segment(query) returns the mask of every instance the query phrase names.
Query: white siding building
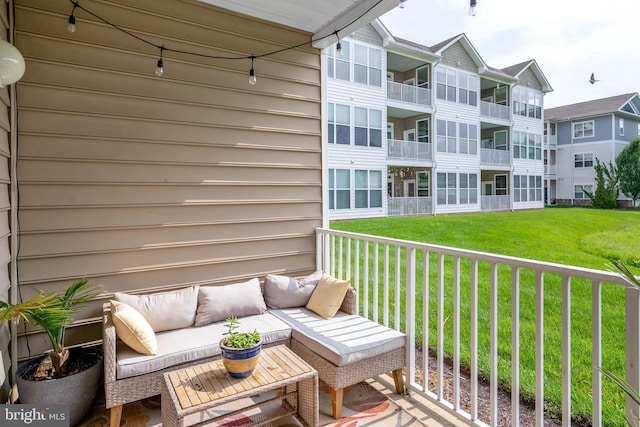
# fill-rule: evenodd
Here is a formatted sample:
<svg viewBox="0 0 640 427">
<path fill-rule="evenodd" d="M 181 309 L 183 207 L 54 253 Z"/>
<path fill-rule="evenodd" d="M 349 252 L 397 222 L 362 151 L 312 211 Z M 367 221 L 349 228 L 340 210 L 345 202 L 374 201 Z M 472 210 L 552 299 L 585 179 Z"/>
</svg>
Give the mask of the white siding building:
<svg viewBox="0 0 640 427">
<path fill-rule="evenodd" d="M 378 20 L 340 41 L 342 57 L 338 53 L 337 44 L 327 49 L 328 61 L 327 97 L 328 109 L 328 159 L 330 219 L 340 219 L 408 215 L 422 215 L 538 208 L 543 208 L 543 94 L 552 90 L 534 59 L 500 70 L 487 66 L 465 35 L 461 34 L 430 47 L 393 37 Z"/>
</svg>

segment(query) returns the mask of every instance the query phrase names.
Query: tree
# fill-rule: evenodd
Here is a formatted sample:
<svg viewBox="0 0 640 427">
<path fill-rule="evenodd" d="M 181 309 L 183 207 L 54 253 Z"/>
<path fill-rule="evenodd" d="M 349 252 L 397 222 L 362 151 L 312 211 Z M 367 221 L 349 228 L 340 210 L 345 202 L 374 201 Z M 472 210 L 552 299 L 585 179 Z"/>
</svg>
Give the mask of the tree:
<svg viewBox="0 0 640 427">
<path fill-rule="evenodd" d="M 640 196 L 640 137 L 635 137 L 630 142 L 620 153 L 616 159 L 616 163 L 618 171 L 619 186 L 621 191 L 628 197 L 633 200 L 633 206 L 635 207 Z"/>
<path fill-rule="evenodd" d="M 597 157 L 596 159 L 596 164 L 594 167 L 596 174 L 596 190 L 592 193 L 583 189 L 584 193 L 592 200 L 592 206 L 607 209 L 613 209 L 617 207 L 618 189 L 618 180 L 616 168 L 611 161 L 608 168 L 606 164 L 601 163 Z"/>
</svg>

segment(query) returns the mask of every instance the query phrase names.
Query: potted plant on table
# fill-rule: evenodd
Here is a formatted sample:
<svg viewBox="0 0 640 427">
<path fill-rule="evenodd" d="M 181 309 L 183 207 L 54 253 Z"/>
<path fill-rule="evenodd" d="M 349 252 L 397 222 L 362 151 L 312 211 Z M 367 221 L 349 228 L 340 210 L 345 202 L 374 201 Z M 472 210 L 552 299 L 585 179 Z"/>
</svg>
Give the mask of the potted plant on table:
<svg viewBox="0 0 640 427">
<path fill-rule="evenodd" d="M 102 354 L 98 349 L 84 348 L 69 349 L 64 344 L 65 329 L 69 326 L 76 311 L 77 305 L 90 300 L 99 294 L 97 287 L 86 279 L 81 279 L 72 283 L 63 295 L 55 293 L 47 294 L 42 292 L 23 302 L 16 304 L 0 301 L 0 321 L 33 321 L 44 330 L 51 343 L 51 350 L 46 354 L 30 360 L 18 369 L 16 378 L 20 403 L 64 404 L 69 408 L 70 425 L 76 425 L 84 416 L 90 407 L 98 388 L 98 383 L 102 369 Z"/>
<path fill-rule="evenodd" d="M 245 378 L 251 375 L 258 361 L 263 342 L 262 338 L 257 331 L 241 333 L 237 331 L 240 323 L 236 316 L 233 315 L 226 319 L 226 325 L 228 330 L 220 342 L 221 353 L 223 364 L 231 377 L 236 378 Z"/>
</svg>

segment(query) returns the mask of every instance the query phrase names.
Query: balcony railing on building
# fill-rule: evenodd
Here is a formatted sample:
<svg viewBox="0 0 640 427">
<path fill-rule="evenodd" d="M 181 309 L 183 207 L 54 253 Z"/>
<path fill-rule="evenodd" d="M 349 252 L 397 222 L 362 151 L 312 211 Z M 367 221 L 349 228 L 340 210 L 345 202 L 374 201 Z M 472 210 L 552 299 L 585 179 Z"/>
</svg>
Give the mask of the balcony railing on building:
<svg viewBox="0 0 640 427">
<path fill-rule="evenodd" d="M 427 215 L 431 214 L 432 210 L 432 197 L 390 197 L 388 200 L 387 216 L 404 216 Z"/>
<path fill-rule="evenodd" d="M 480 160 L 481 164 L 486 165 L 492 165 L 509 166 L 511 163 L 511 152 L 506 150 L 502 150 L 485 148 L 481 148 L 480 153 Z"/>
<path fill-rule="evenodd" d="M 497 426 L 503 411 L 498 410 L 499 387 L 509 383 L 511 392 L 510 425 L 520 426 L 521 389 L 528 388 L 528 398 L 534 399 L 536 416 L 535 426 L 545 426 L 545 397 L 554 392 L 562 417 L 562 426 L 572 426 L 572 403 L 574 394 L 579 394 L 591 401 L 590 425 L 625 425 L 624 418 L 635 426 L 640 406 L 614 387 L 603 387 L 603 375 L 599 368 L 605 366 L 607 346 L 620 345 L 626 357 L 626 372 L 619 373 L 636 391 L 640 382 L 640 343 L 638 332 L 640 321 L 640 294 L 615 273 L 396 239 L 325 229 L 317 229 L 317 266 L 337 277 L 350 280 L 358 292 L 359 313 L 372 320 L 407 333 L 406 382 L 409 390 L 479 426 Z M 481 375 L 489 380 L 489 417 L 481 419 L 479 408 L 479 379 Z M 592 307 L 589 313 L 571 312 L 574 298 L 586 298 Z M 617 414 L 618 420 L 603 420 L 603 404 L 623 408 Z M 613 292 L 625 299 L 625 306 L 612 311 L 608 304 Z M 571 344 L 579 339 L 589 346 L 588 354 L 576 353 Z M 416 358 L 419 349 L 425 354 L 427 345 L 437 362 L 434 370 L 428 357 Z M 546 390 L 549 375 L 556 377 L 561 390 Z M 562 330 L 553 346 L 548 343 L 549 330 Z M 571 374 L 580 363 L 589 374 L 578 377 Z M 470 385 L 462 386 L 463 366 L 470 374 Z M 621 328 L 610 330 L 607 323 L 614 320 L 624 324 Z M 448 362 L 452 368 L 452 377 L 445 380 L 444 372 Z M 529 318 L 524 328 L 521 318 Z M 478 333 L 482 330 L 489 330 L 488 335 Z"/>
<path fill-rule="evenodd" d="M 432 106 L 431 97 L 431 90 L 421 87 L 388 81 L 387 84 L 387 99 L 407 103 L 425 106 Z"/>
<path fill-rule="evenodd" d="M 481 197 L 481 211 L 506 211 L 510 209 L 510 195 L 486 195 Z"/>
<path fill-rule="evenodd" d="M 432 144 L 428 143 L 402 140 L 388 140 L 388 153 L 387 157 L 391 159 L 422 161 L 432 159 Z"/>
<path fill-rule="evenodd" d="M 557 176 L 557 165 L 553 164 L 555 165 L 545 165 L 544 167 L 544 171 L 545 175 L 550 177 L 553 176 Z"/>
<path fill-rule="evenodd" d="M 494 103 L 485 101 L 480 101 L 480 112 L 481 116 L 486 117 L 497 119 L 504 121 L 510 120 L 510 110 L 509 106 Z"/>
</svg>

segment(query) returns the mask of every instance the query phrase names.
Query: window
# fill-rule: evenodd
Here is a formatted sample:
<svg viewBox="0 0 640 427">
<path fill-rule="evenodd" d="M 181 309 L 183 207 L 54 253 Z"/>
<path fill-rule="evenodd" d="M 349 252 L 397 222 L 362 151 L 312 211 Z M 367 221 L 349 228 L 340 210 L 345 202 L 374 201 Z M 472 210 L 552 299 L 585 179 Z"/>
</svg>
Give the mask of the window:
<svg viewBox="0 0 640 427">
<path fill-rule="evenodd" d="M 514 149 L 513 154 L 514 158 L 518 158 L 527 159 L 527 138 L 526 133 L 514 131 L 513 134 L 513 145 Z"/>
<path fill-rule="evenodd" d="M 624 120 L 623 118 L 619 118 L 619 134 L 620 136 L 624 136 Z"/>
<path fill-rule="evenodd" d="M 575 185 L 574 190 L 574 198 L 577 199 L 587 199 L 589 198 L 586 193 L 588 191 L 591 195 L 593 186 L 591 185 Z"/>
<path fill-rule="evenodd" d="M 473 204 L 477 203 L 478 199 L 477 180 L 477 174 L 472 174 L 460 173 L 459 176 L 460 187 L 459 202 L 461 204 Z"/>
<path fill-rule="evenodd" d="M 456 204 L 456 194 L 457 178 L 455 173 L 437 173 L 437 203 L 442 205 L 451 204 Z"/>
<path fill-rule="evenodd" d="M 418 184 L 417 182 L 418 192 L 418 197 L 429 197 L 430 193 L 429 182 L 429 172 L 417 172 Z"/>
<path fill-rule="evenodd" d="M 437 120 L 436 125 L 436 140 L 437 146 L 436 148 L 438 152 L 457 153 L 473 155 L 477 155 L 478 149 L 478 129 L 477 125 L 441 120 Z"/>
<path fill-rule="evenodd" d="M 334 78 L 342 80 L 350 81 L 350 42 L 346 41 L 341 41 L 342 57 L 336 55 L 336 45 L 331 46 L 328 50 L 328 74 L 330 78 Z"/>
<path fill-rule="evenodd" d="M 542 160 L 542 135 L 536 134 L 535 137 L 535 159 L 538 160 Z"/>
<path fill-rule="evenodd" d="M 382 147 L 382 112 L 379 110 L 367 110 L 366 108 L 356 107 L 354 109 L 354 145 L 361 146 Z"/>
<path fill-rule="evenodd" d="M 521 87 L 517 87 L 513 89 L 512 97 L 513 101 L 513 114 L 533 118 L 542 119 L 542 95 L 540 92 Z"/>
<path fill-rule="evenodd" d="M 477 137 L 477 125 L 468 124 L 462 123 L 458 123 L 459 147 L 459 153 L 465 154 L 476 155 L 477 153 L 478 138 Z"/>
<path fill-rule="evenodd" d="M 573 123 L 573 137 L 575 138 L 594 137 L 594 121 L 587 121 L 583 122 Z"/>
<path fill-rule="evenodd" d="M 576 153 L 574 156 L 574 162 L 575 168 L 582 168 L 593 167 L 594 158 L 593 153 Z"/>
<path fill-rule="evenodd" d="M 347 105 L 328 103 L 328 142 L 333 143 L 346 145 L 350 145 L 350 107 Z"/>
<path fill-rule="evenodd" d="M 513 145 L 514 149 L 513 154 L 514 158 L 537 160 L 542 160 L 542 135 L 522 132 L 513 131 Z"/>
<path fill-rule="evenodd" d="M 416 76 L 417 86 L 423 88 L 427 89 L 430 87 L 429 78 L 429 66 L 422 66 L 424 67 L 417 68 L 416 71 Z"/>
<path fill-rule="evenodd" d="M 527 175 L 514 175 L 513 179 L 514 181 L 514 202 L 525 202 L 528 200 L 527 187 Z"/>
<path fill-rule="evenodd" d="M 450 69 L 443 67 L 439 67 L 436 71 L 436 98 L 473 106 L 477 106 L 478 98 L 478 78 L 476 75 L 467 73 L 459 70 Z"/>
<path fill-rule="evenodd" d="M 382 207 L 382 171 L 376 170 L 355 170 L 355 208 L 371 208 Z"/>
<path fill-rule="evenodd" d="M 507 175 L 496 175 L 495 178 L 495 195 L 506 195 L 508 194 L 507 183 Z"/>
<path fill-rule="evenodd" d="M 420 120 L 416 121 L 417 139 L 418 142 L 425 143 L 429 143 L 429 123 L 428 119 L 422 119 L 424 120 Z"/>
<path fill-rule="evenodd" d="M 507 132 L 508 131 L 505 130 L 501 131 L 497 131 L 493 133 L 494 148 L 497 150 L 501 150 L 506 151 L 508 150 L 507 143 Z"/>
<path fill-rule="evenodd" d="M 350 209 L 350 171 L 347 169 L 329 169 L 329 209 Z"/>
<path fill-rule="evenodd" d="M 507 95 L 508 97 L 507 86 L 502 86 L 495 89 L 494 90 L 494 95 L 495 103 L 501 105 L 508 105 L 508 100 Z"/>
</svg>

